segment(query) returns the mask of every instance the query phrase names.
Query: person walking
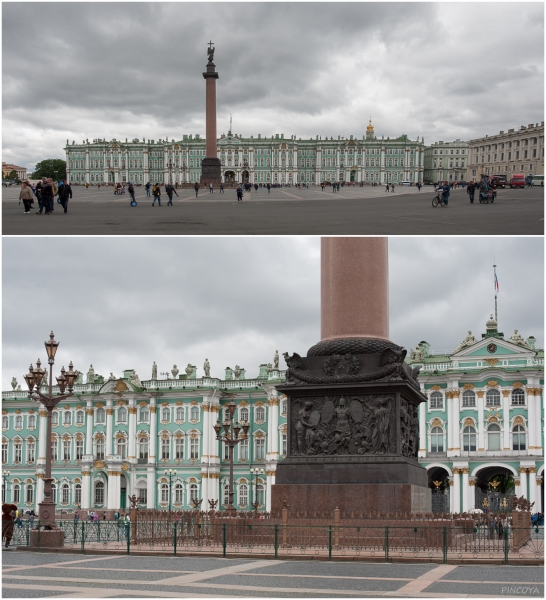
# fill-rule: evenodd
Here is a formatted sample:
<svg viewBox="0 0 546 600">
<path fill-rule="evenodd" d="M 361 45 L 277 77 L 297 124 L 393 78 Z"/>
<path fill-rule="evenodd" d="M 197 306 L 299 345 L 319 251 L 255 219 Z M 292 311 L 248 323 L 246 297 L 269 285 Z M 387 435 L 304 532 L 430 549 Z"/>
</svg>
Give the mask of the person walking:
<svg viewBox="0 0 546 600">
<path fill-rule="evenodd" d="M 225 193 L 224 190 L 224 184 L 222 183 L 220 183 L 220 193 Z"/>
<path fill-rule="evenodd" d="M 145 186 L 146 192 L 146 196 L 149 197 L 151 196 L 150 190 L 151 186 L 151 183 L 148 181 Z"/>
<path fill-rule="evenodd" d="M 271 186 L 269 182 L 267 185 L 268 195 L 270 192 Z"/>
<path fill-rule="evenodd" d="M 97 184 L 98 188 L 98 191 L 100 191 L 100 183 Z"/>
<path fill-rule="evenodd" d="M 387 182 L 385 191 L 388 192 L 389 192 L 389 182 L 388 184 Z"/>
<path fill-rule="evenodd" d="M 395 183 L 391 184 L 391 192 L 394 193 L 395 188 L 395 184 L 393 184 Z"/>
<path fill-rule="evenodd" d="M 50 179 L 43 177 L 42 180 L 42 200 L 46 215 L 50 215 L 53 210 L 53 204 L 54 196 L 52 183 Z"/>
<path fill-rule="evenodd" d="M 259 191 L 258 190 L 258 184 L 256 183 L 254 184 L 255 192 Z"/>
<path fill-rule="evenodd" d="M 26 182 L 22 182 L 19 198 L 19 205 L 22 199 L 25 208 L 24 213 L 26 214 L 30 214 L 31 207 L 33 203 L 33 195 L 31 187 Z"/>
<path fill-rule="evenodd" d="M 152 190 L 153 198 L 152 206 L 154 206 L 157 199 L 159 206 L 161 206 L 161 193 L 159 183 L 156 183 Z"/>
<path fill-rule="evenodd" d="M 59 197 L 61 201 L 61 204 L 64 210 L 64 213 L 67 213 L 67 209 L 68 203 L 69 198 L 72 198 L 72 190 L 66 179 L 63 181 L 63 185 L 59 189 Z"/>
<path fill-rule="evenodd" d="M 168 196 L 169 200 L 167 205 L 169 205 L 173 206 L 172 198 L 173 196 L 173 192 L 178 198 L 178 195 L 175 189 L 172 185 L 173 184 L 169 184 L 165 186 L 165 190 Z"/>
<path fill-rule="evenodd" d="M 417 184 L 418 191 L 420 192 L 421 190 L 421 184 L 419 181 Z"/>
<path fill-rule="evenodd" d="M 467 189 L 467 193 L 469 197 L 470 203 L 474 203 L 475 185 L 473 181 L 472 181 L 468 184 Z"/>
<path fill-rule="evenodd" d="M 36 184 L 35 192 L 38 202 L 39 210 L 35 213 L 38 214 L 42 214 L 42 209 L 43 211 L 44 207 L 42 200 L 42 182 L 40 181 Z"/>
<path fill-rule="evenodd" d="M 198 197 L 199 188 L 199 184 L 197 181 L 194 186 L 196 197 Z"/>
<path fill-rule="evenodd" d="M 128 191 L 130 195 L 131 199 L 131 201 L 136 201 L 135 198 L 135 191 L 132 182 L 128 182 Z"/>
<path fill-rule="evenodd" d="M 95 511 L 93 514 L 93 520 L 96 524 L 99 520 L 99 517 L 98 512 Z"/>
<path fill-rule="evenodd" d="M 209 193 L 213 193 L 213 184 L 212 181 L 209 185 Z"/>
<path fill-rule="evenodd" d="M 238 201 L 242 201 L 243 197 L 243 191 L 241 186 L 239 185 L 236 190 L 237 196 Z"/>
</svg>

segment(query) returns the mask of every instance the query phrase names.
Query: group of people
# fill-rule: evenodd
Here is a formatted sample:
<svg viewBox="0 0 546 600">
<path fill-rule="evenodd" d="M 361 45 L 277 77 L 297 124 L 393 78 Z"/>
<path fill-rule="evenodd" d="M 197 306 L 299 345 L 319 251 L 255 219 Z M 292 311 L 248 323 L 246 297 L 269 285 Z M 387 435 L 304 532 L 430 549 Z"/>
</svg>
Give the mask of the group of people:
<svg viewBox="0 0 546 600">
<path fill-rule="evenodd" d="M 56 182 L 51 178 L 44 177 L 37 183 L 35 187 L 27 180 L 22 183 L 19 198 L 19 204 L 23 201 L 24 207 L 24 214 L 30 214 L 35 196 L 37 200 L 39 209 L 36 214 L 42 214 L 43 211 L 47 215 L 54 213 L 54 203 L 56 195 L 65 213 L 67 213 L 69 199 L 72 198 L 72 188 L 66 179 Z"/>
</svg>

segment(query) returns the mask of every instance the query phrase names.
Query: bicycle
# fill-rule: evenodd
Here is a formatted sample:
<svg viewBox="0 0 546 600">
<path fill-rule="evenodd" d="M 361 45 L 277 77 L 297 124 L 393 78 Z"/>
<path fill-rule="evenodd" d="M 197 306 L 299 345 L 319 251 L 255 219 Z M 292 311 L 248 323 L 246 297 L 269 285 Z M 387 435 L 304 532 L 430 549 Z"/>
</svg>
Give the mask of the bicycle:
<svg viewBox="0 0 546 600">
<path fill-rule="evenodd" d="M 445 198 L 444 200 L 443 195 L 440 191 L 433 199 L 432 202 L 432 206 L 435 207 L 439 204 L 443 207 L 447 206 L 446 205 Z"/>
</svg>

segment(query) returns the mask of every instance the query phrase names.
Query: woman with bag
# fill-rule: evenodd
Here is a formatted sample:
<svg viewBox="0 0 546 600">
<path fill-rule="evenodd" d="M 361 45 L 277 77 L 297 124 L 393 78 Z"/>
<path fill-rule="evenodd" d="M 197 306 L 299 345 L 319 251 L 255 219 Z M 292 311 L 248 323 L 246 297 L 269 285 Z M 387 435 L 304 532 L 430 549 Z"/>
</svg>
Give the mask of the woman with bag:
<svg viewBox="0 0 546 600">
<path fill-rule="evenodd" d="M 23 182 L 21 188 L 19 199 L 19 205 L 22 199 L 24 204 L 25 209 L 24 214 L 30 214 L 30 210 L 33 203 L 33 195 L 31 187 L 25 182 Z"/>
</svg>

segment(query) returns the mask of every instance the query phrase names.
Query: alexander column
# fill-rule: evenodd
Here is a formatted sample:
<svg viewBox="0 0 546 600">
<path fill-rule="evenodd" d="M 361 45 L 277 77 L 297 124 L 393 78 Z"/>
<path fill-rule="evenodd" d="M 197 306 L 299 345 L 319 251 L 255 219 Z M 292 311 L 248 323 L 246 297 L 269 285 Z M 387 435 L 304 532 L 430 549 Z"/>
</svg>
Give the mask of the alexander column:
<svg viewBox="0 0 546 600">
<path fill-rule="evenodd" d="M 212 42 L 209 41 L 207 70 L 202 74 L 206 81 L 206 150 L 205 157 L 202 161 L 202 173 L 200 183 L 202 187 L 207 186 L 212 183 L 217 189 L 221 182 L 221 162 L 217 155 L 217 135 L 216 112 L 216 81 L 219 77 L 213 61 L 214 53 L 215 49 Z"/>
</svg>

